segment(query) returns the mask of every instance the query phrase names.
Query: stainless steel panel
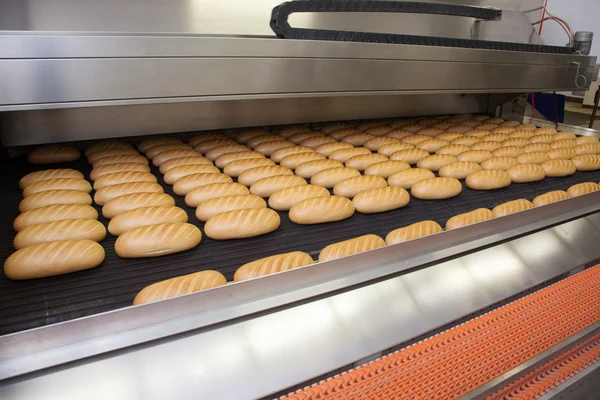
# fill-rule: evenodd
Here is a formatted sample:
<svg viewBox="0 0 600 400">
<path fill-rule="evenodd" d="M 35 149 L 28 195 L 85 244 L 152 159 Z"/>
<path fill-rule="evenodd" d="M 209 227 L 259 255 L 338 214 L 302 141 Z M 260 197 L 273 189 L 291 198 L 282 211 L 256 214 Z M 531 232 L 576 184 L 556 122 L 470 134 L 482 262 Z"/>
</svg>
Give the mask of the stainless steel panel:
<svg viewBox="0 0 600 400">
<path fill-rule="evenodd" d="M 544 127 L 551 127 L 556 129 L 559 131 L 572 132 L 578 135 L 587 136 L 594 136 L 600 138 L 600 131 L 583 127 L 561 123 L 557 123 L 543 119 L 535 118 L 524 116 L 523 123 L 528 124 L 528 123 L 533 124 L 537 126 Z"/>
<path fill-rule="evenodd" d="M 413 338 L 576 268 L 584 258 L 575 259 L 570 255 L 585 254 L 588 244 L 564 233 L 578 220 L 557 227 L 401 276 L 282 310 L 211 328 L 202 329 L 145 346 L 140 346 L 10 380 L 0 382 L 0 398 L 13 400 L 103 398 L 186 399 L 191 398 L 232 399 L 258 398 L 279 391 Z M 600 238 L 600 232 L 590 223 L 577 227 L 583 230 L 580 235 Z M 600 219 L 598 213 L 583 220 Z M 600 258 L 600 249 L 596 248 L 595 259 Z"/>
</svg>

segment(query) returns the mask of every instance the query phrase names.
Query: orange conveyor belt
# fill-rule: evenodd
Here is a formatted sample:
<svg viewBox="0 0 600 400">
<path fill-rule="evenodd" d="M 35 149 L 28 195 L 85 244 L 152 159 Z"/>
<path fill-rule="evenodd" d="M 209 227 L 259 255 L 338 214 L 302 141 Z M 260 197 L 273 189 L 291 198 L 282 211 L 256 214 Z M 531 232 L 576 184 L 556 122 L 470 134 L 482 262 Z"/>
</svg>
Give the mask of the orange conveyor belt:
<svg viewBox="0 0 600 400">
<path fill-rule="evenodd" d="M 355 369 L 346 372 L 284 397 L 291 400 L 325 399 L 457 399 L 541 353 L 600 320 L 600 266 L 595 266 L 472 320 Z M 538 397 L 599 358 L 600 351 L 593 351 L 593 337 L 587 352 L 579 353 L 575 349 L 570 364 L 559 357 L 522 378 L 517 386 L 510 385 L 489 398 L 496 399 L 526 399 Z"/>
</svg>

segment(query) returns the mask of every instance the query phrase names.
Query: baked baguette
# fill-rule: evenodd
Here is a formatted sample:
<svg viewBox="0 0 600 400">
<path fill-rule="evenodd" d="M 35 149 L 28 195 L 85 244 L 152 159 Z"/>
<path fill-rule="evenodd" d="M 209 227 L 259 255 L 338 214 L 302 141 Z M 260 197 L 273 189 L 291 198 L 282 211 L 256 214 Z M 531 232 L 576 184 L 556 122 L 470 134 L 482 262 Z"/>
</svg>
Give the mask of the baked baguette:
<svg viewBox="0 0 600 400">
<path fill-rule="evenodd" d="M 288 211 L 293 206 L 301 201 L 311 198 L 318 197 L 325 197 L 330 196 L 329 192 L 324 186 L 310 185 L 304 185 L 285 188 L 277 191 L 270 196 L 268 202 L 270 208 L 279 211 Z"/>
<path fill-rule="evenodd" d="M 226 139 L 228 138 L 224 135 L 219 133 L 202 133 L 201 135 L 197 135 L 192 137 L 187 140 L 187 143 L 193 147 L 201 143 L 209 140 L 222 139 Z"/>
<path fill-rule="evenodd" d="M 549 144 L 552 149 L 565 148 L 571 149 L 576 147 L 577 145 L 576 141 L 573 139 L 569 139 L 557 140 L 556 136 L 553 137 L 554 141 Z"/>
<path fill-rule="evenodd" d="M 315 137 L 309 138 L 301 142 L 300 145 L 308 147 L 315 149 L 321 145 L 329 143 L 338 143 L 336 142 L 338 141 L 331 137 L 327 136 L 319 136 Z"/>
<path fill-rule="evenodd" d="M 562 177 L 571 175 L 575 173 L 577 169 L 575 165 L 571 160 L 561 159 L 552 159 L 554 160 L 547 161 L 541 164 L 541 165 L 544 170 L 547 177 Z"/>
<path fill-rule="evenodd" d="M 194 225 L 187 223 L 161 223 L 163 224 L 150 225 L 132 229 L 119 236 L 115 242 L 115 251 L 118 256 L 124 258 L 140 258 L 160 256 L 184 251 L 196 247 L 201 241 L 202 235 L 200 230 Z"/>
<path fill-rule="evenodd" d="M 528 200 L 524 199 L 515 200 L 503 203 L 495 207 L 492 211 L 493 217 L 499 217 L 523 211 L 530 209 L 534 207 L 532 203 Z"/>
<path fill-rule="evenodd" d="M 378 176 L 367 176 L 363 175 L 350 178 L 341 181 L 336 184 L 333 189 L 333 193 L 337 196 L 352 198 L 361 192 L 372 189 L 386 187 L 387 183 L 385 179 Z"/>
<path fill-rule="evenodd" d="M 566 191 L 559 190 L 555 190 L 538 196 L 532 201 L 534 207 L 538 207 L 560 201 L 565 200 L 571 197 Z"/>
<path fill-rule="evenodd" d="M 364 170 L 364 175 L 370 175 L 379 176 L 385 179 L 389 178 L 394 173 L 410 169 L 410 165 L 403 161 L 393 161 L 389 160 L 387 161 L 379 162 L 371 165 Z"/>
<path fill-rule="evenodd" d="M 250 130 L 242 131 L 235 136 L 235 140 L 240 143 L 245 145 L 248 141 L 254 137 L 261 136 L 269 133 L 269 132 L 262 129 L 252 129 Z"/>
<path fill-rule="evenodd" d="M 115 164 L 111 164 L 93 168 L 90 174 L 90 180 L 95 181 L 105 175 L 120 172 L 150 172 L 150 168 L 147 164 L 137 163 L 119 163 Z"/>
<path fill-rule="evenodd" d="M 368 251 L 382 247 L 386 245 L 385 241 L 377 235 L 370 234 L 336 243 L 327 246 L 320 252 L 318 261 L 322 262 L 336 259 Z"/>
<path fill-rule="evenodd" d="M 459 155 L 460 153 L 471 150 L 468 146 L 455 144 L 448 144 L 450 145 L 443 146 L 436 150 L 435 154 L 440 155 L 450 155 L 455 157 Z"/>
<path fill-rule="evenodd" d="M 212 217 L 219 214 L 230 211 L 246 209 L 255 209 L 266 208 L 266 202 L 261 197 L 251 194 L 249 195 L 236 195 L 217 198 L 205 201 L 198 206 L 196 210 L 196 216 L 198 220 L 205 222 Z"/>
<path fill-rule="evenodd" d="M 261 208 L 259 209 L 244 209 L 225 212 L 214 216 L 207 221 L 204 228 L 206 235 L 210 238 L 216 240 L 223 240 L 248 238 L 263 235 L 275 231 L 280 225 L 280 217 L 276 212 L 268 208 Z"/>
<path fill-rule="evenodd" d="M 492 211 L 486 208 L 480 208 L 469 212 L 453 216 L 446 222 L 445 229 L 450 230 L 462 227 L 481 222 L 494 218 Z"/>
<path fill-rule="evenodd" d="M 466 177 L 466 185 L 470 188 L 476 190 L 492 190 L 506 187 L 511 184 L 511 179 L 509 174 L 503 170 L 493 170 L 484 170 L 473 173 Z"/>
<path fill-rule="evenodd" d="M 325 137 L 324 133 L 306 130 L 305 131 L 296 133 L 288 137 L 287 139 L 291 142 L 298 145 L 307 139 L 315 137 Z"/>
<path fill-rule="evenodd" d="M 306 181 L 303 177 L 295 175 L 279 175 L 277 176 L 273 176 L 261 179 L 253 183 L 250 187 L 250 193 L 265 198 L 267 198 L 276 192 L 283 189 L 296 186 L 307 185 Z"/>
<path fill-rule="evenodd" d="M 144 182 L 157 183 L 157 178 L 153 174 L 145 172 L 131 171 L 124 171 L 103 175 L 94 182 L 94 189 L 99 190 L 103 188 L 108 186 L 126 183 L 139 182 Z"/>
<path fill-rule="evenodd" d="M 510 147 L 514 146 L 519 147 L 523 147 L 529 144 L 529 140 L 525 138 L 512 138 L 508 137 L 510 138 L 501 142 L 502 147 Z"/>
<path fill-rule="evenodd" d="M 535 182 L 544 179 L 546 175 L 543 167 L 537 164 L 522 164 L 510 168 L 505 172 L 507 172 L 512 182 L 516 183 L 520 183 Z"/>
<path fill-rule="evenodd" d="M 170 195 L 163 193 L 132 193 L 115 198 L 106 203 L 102 208 L 102 213 L 105 218 L 110 219 L 121 213 L 138 208 L 154 206 L 175 206 L 175 201 Z"/>
<path fill-rule="evenodd" d="M 262 143 L 281 140 L 286 140 L 283 136 L 275 134 L 266 133 L 266 134 L 255 136 L 251 138 L 246 142 L 246 146 L 247 146 L 252 149 L 253 149 L 258 145 Z"/>
<path fill-rule="evenodd" d="M 381 146 L 377 148 L 377 153 L 389 157 L 394 153 L 398 151 L 405 150 L 415 149 L 414 145 L 412 145 L 408 143 L 403 143 L 396 141 L 398 142 L 390 143 Z"/>
<path fill-rule="evenodd" d="M 80 158 L 80 153 L 77 149 L 70 147 L 44 147 L 32 150 L 27 156 L 28 163 L 37 164 L 41 164 L 60 163 L 76 161 Z"/>
<path fill-rule="evenodd" d="M 501 170 L 505 171 L 514 166 L 519 164 L 516 158 L 508 156 L 502 156 L 498 157 L 494 157 L 486 160 L 480 164 L 483 169 L 489 170 L 493 169 L 494 170 Z"/>
<path fill-rule="evenodd" d="M 426 135 L 415 134 L 411 135 L 405 136 L 399 140 L 403 143 L 411 144 L 415 146 L 421 142 L 422 142 L 431 138 L 430 137 Z"/>
<path fill-rule="evenodd" d="M 451 155 L 447 155 L 443 154 L 444 155 L 433 155 L 426 157 L 422 159 L 417 162 L 417 167 L 419 168 L 428 169 L 432 171 L 437 171 L 446 165 L 454 163 L 458 161 L 457 158 Z"/>
<path fill-rule="evenodd" d="M 191 149 L 177 149 L 173 150 L 168 150 L 160 153 L 152 159 L 153 166 L 161 167 L 163 163 L 168 162 L 169 160 L 186 157 L 197 157 L 201 155 L 198 151 Z"/>
<path fill-rule="evenodd" d="M 87 147 L 84 153 L 86 157 L 87 157 L 96 152 L 107 149 L 114 149 L 133 148 L 129 143 L 116 141 L 108 141 L 106 142 L 102 142 L 93 144 Z"/>
<path fill-rule="evenodd" d="M 380 137 L 376 137 L 368 140 L 364 143 L 364 147 L 372 151 L 376 151 L 381 147 L 387 144 L 396 143 L 400 143 L 398 139 L 390 137 L 382 136 Z"/>
<path fill-rule="evenodd" d="M 350 168 L 354 168 L 360 171 L 363 171 L 370 166 L 377 163 L 384 162 L 389 160 L 388 158 L 380 154 L 366 154 L 354 156 L 350 158 L 345 162 L 345 166 Z"/>
<path fill-rule="evenodd" d="M 576 184 L 568 188 L 567 193 L 572 197 L 574 197 L 593 192 L 600 190 L 600 185 L 595 182 L 585 182 Z"/>
<path fill-rule="evenodd" d="M 138 150 L 143 153 L 144 153 L 150 148 L 154 146 L 173 143 L 183 143 L 179 138 L 171 137 L 161 137 L 159 138 L 151 138 L 142 140 L 138 145 Z"/>
<path fill-rule="evenodd" d="M 99 242 L 105 238 L 106 234 L 106 230 L 103 224 L 96 220 L 88 219 L 67 219 L 65 220 L 53 221 L 27 227 L 21 230 L 15 237 L 13 243 L 16 250 L 26 247 L 47 242 L 62 240 L 76 240 L 85 239 Z"/>
<path fill-rule="evenodd" d="M 309 254 L 298 251 L 280 254 L 264 258 L 245 264 L 238 268 L 234 275 L 234 281 L 238 282 L 259 277 L 289 270 L 312 264 L 313 260 Z"/>
<path fill-rule="evenodd" d="M 586 144 L 596 144 L 600 143 L 600 140 L 597 138 L 593 136 L 580 136 L 575 139 L 577 145 Z"/>
<path fill-rule="evenodd" d="M 250 194 L 249 189 L 244 185 L 237 183 L 214 183 L 206 185 L 194 189 L 186 194 L 185 199 L 186 204 L 191 207 L 197 207 L 205 201 L 216 198 L 237 195 L 246 195 Z"/>
<path fill-rule="evenodd" d="M 387 181 L 389 186 L 396 186 L 401 187 L 405 189 L 409 189 L 416 183 L 423 180 L 433 178 L 436 176 L 430 170 L 421 168 L 414 168 L 412 169 L 406 170 L 395 173 L 390 176 Z"/>
<path fill-rule="evenodd" d="M 464 152 L 458 155 L 457 158 L 460 161 L 468 161 L 480 163 L 495 156 L 492 152 L 484 150 L 469 150 L 471 151 Z"/>
<path fill-rule="evenodd" d="M 575 157 L 571 160 L 575 166 L 578 171 L 594 171 L 600 169 L 600 155 L 581 155 Z"/>
<path fill-rule="evenodd" d="M 103 166 L 114 164 L 126 164 L 135 163 L 142 164 L 148 166 L 148 159 L 141 155 L 130 154 L 128 155 L 121 155 L 105 157 L 99 159 L 94 163 L 92 164 L 93 170 Z"/>
<path fill-rule="evenodd" d="M 438 173 L 440 177 L 450 177 L 458 179 L 464 179 L 472 173 L 482 170 L 481 166 L 477 163 L 468 161 L 458 161 L 444 166 L 440 168 Z"/>
<path fill-rule="evenodd" d="M 363 146 L 365 142 L 376 137 L 375 135 L 363 132 L 361 133 L 355 133 L 348 135 L 341 139 L 342 142 L 349 143 L 355 146 L 360 147 L 358 146 Z"/>
<path fill-rule="evenodd" d="M 546 143 L 531 143 L 523 147 L 523 149 L 525 153 L 534 152 L 546 152 L 550 150 L 551 150 L 550 145 Z"/>
<path fill-rule="evenodd" d="M 353 148 L 352 144 L 341 142 L 336 142 L 338 141 L 330 143 L 322 144 L 315 148 L 314 150 L 319 153 L 325 156 L 325 157 L 329 157 L 334 151 L 344 149 Z"/>
<path fill-rule="evenodd" d="M 547 134 L 537 134 L 535 135 L 529 139 L 530 143 L 544 143 L 548 144 L 552 142 L 553 141 L 553 137 L 551 135 Z"/>
<path fill-rule="evenodd" d="M 361 213 L 377 213 L 384 212 L 404 207 L 410 202 L 410 196 L 406 190 L 397 186 L 389 186 L 385 187 L 372 189 L 360 192 L 353 199 L 353 204 L 356 210 Z"/>
<path fill-rule="evenodd" d="M 295 174 L 302 177 L 307 179 L 311 178 L 318 173 L 325 170 L 333 168 L 341 168 L 345 166 L 339 161 L 333 160 L 314 160 L 316 161 L 311 161 L 300 164 L 295 170 Z"/>
<path fill-rule="evenodd" d="M 111 148 L 107 149 L 99 150 L 89 155 L 87 158 L 88 163 L 93 164 L 102 158 L 117 156 L 122 155 L 139 155 L 138 151 L 131 147 L 129 148 Z"/>
<path fill-rule="evenodd" d="M 524 153 L 517 156 L 516 159 L 519 164 L 540 164 L 550 160 L 550 156 L 545 152 L 527 152 L 529 153 Z"/>
<path fill-rule="evenodd" d="M 311 161 L 322 160 L 326 159 L 326 157 L 319 153 L 315 152 L 307 152 L 303 153 L 290 154 L 281 159 L 280 164 L 281 166 L 289 168 L 295 170 L 300 164 Z"/>
<path fill-rule="evenodd" d="M 289 212 L 289 217 L 291 221 L 297 224 L 315 224 L 339 221 L 349 218 L 353 215 L 355 210 L 352 202 L 348 198 L 337 196 L 328 196 L 326 197 L 320 197 L 310 198 L 299 202 L 292 206 Z"/>
<path fill-rule="evenodd" d="M 222 139 L 214 139 L 201 142 L 194 146 L 194 150 L 202 154 L 206 154 L 210 149 L 225 145 L 236 145 L 238 144 L 235 140 L 227 138 Z"/>
<path fill-rule="evenodd" d="M 281 166 L 262 166 L 254 168 L 248 169 L 242 172 L 238 177 L 238 182 L 245 185 L 249 187 L 255 182 L 261 179 L 266 178 L 271 176 L 284 175 L 293 175 L 293 171 L 291 169 Z"/>
<path fill-rule="evenodd" d="M 258 159 L 244 159 L 233 161 L 226 165 L 223 169 L 224 173 L 232 177 L 237 177 L 245 171 L 251 169 L 259 167 L 268 166 L 275 166 L 275 162 L 269 159 L 265 158 Z"/>
<path fill-rule="evenodd" d="M 440 148 L 450 145 L 451 144 L 447 141 L 440 139 L 436 138 L 433 138 L 420 142 L 416 145 L 416 148 L 424 149 L 425 150 L 432 154 L 437 152 Z"/>
<path fill-rule="evenodd" d="M 220 170 L 216 167 L 212 165 L 204 164 L 190 164 L 188 165 L 180 165 L 171 169 L 164 174 L 164 179 L 165 183 L 172 185 L 179 180 L 179 179 L 189 175 L 203 173 L 214 173 L 219 174 Z"/>
<path fill-rule="evenodd" d="M 450 142 L 452 144 L 456 144 L 465 145 L 469 147 L 470 147 L 476 143 L 477 143 L 484 140 L 474 136 L 462 136 L 455 139 Z"/>
<path fill-rule="evenodd" d="M 437 178 L 433 178 L 422 180 L 414 184 L 411 188 L 411 194 L 415 197 L 424 200 L 433 200 L 446 199 L 457 196 L 462 190 L 462 184 L 457 179 L 449 177 L 439 177 Z"/>
<path fill-rule="evenodd" d="M 339 161 L 344 163 L 352 157 L 360 155 L 368 155 L 372 153 L 369 149 L 362 147 L 356 147 L 354 148 L 341 149 L 335 151 L 330 154 L 329 159 Z"/>
<path fill-rule="evenodd" d="M 403 161 L 409 164 L 417 164 L 418 161 L 426 157 L 430 156 L 426 150 L 420 149 L 409 149 L 405 150 L 396 151 L 389 156 L 389 159 L 395 161 Z"/>
<path fill-rule="evenodd" d="M 547 152 L 548 157 L 549 156 L 551 160 L 558 160 L 562 159 L 565 160 L 569 160 L 577 156 L 577 155 L 576 151 L 572 148 L 559 148 L 557 149 L 552 149 L 548 151 Z"/>
<path fill-rule="evenodd" d="M 289 147 L 281 148 L 271 153 L 270 158 L 275 162 L 279 162 L 285 157 L 292 154 L 305 153 L 310 152 L 314 152 L 314 150 L 308 147 L 302 146 L 291 146 Z"/>
<path fill-rule="evenodd" d="M 145 153 L 146 157 L 153 159 L 159 154 L 166 151 L 175 150 L 192 150 L 193 148 L 192 146 L 186 143 L 180 142 L 182 143 L 177 143 L 163 144 L 150 147 Z"/>
<path fill-rule="evenodd" d="M 92 188 L 89 182 L 83 179 L 77 178 L 55 178 L 36 182 L 35 182 L 28 186 L 23 191 L 23 197 L 27 197 L 33 194 L 51 190 L 75 190 L 90 193 Z"/>
<path fill-rule="evenodd" d="M 346 136 L 356 133 L 361 133 L 363 132 L 355 128 L 344 128 L 342 129 L 336 130 L 328 134 L 328 136 L 333 138 L 337 140 L 340 140 Z"/>
<path fill-rule="evenodd" d="M 596 154 L 600 154 L 600 143 L 584 143 L 582 144 L 578 144 L 574 149 L 577 155 Z"/>
<path fill-rule="evenodd" d="M 505 146 L 497 149 L 492 152 L 495 158 L 496 157 L 516 157 L 524 152 L 523 148 L 518 146 Z"/>
<path fill-rule="evenodd" d="M 256 151 L 244 151 L 240 152 L 227 153 L 220 156 L 215 160 L 215 166 L 219 168 L 223 168 L 230 163 L 237 160 L 252 159 L 264 159 L 265 157 L 264 155 Z"/>
<path fill-rule="evenodd" d="M 15 218 L 13 225 L 14 230 L 18 232 L 30 226 L 56 221 L 68 219 L 98 219 L 98 212 L 92 207 L 88 205 L 72 204 L 54 204 L 24 212 Z"/>
<path fill-rule="evenodd" d="M 118 236 L 130 230 L 144 226 L 168 223 L 183 223 L 188 222 L 188 215 L 184 210 L 178 207 L 170 206 L 152 206 L 133 209 L 116 215 L 108 224 L 108 230 L 113 236 Z"/>
<path fill-rule="evenodd" d="M 387 235 L 385 240 L 387 245 L 390 245 L 408 241 L 423 237 L 437 233 L 442 232 L 442 228 L 436 221 L 427 220 L 394 230 Z"/>
<path fill-rule="evenodd" d="M 162 163 L 159 170 L 162 174 L 165 174 L 172 169 L 179 166 L 184 165 L 213 165 L 212 161 L 209 160 L 199 154 L 195 156 L 184 157 L 178 158 L 174 158 Z M 231 154 L 236 154 L 235 152 Z"/>
<path fill-rule="evenodd" d="M 54 204 L 74 204 L 91 205 L 92 203 L 90 195 L 85 192 L 74 190 L 51 190 L 33 194 L 21 200 L 19 207 L 20 213 Z"/>
<path fill-rule="evenodd" d="M 73 169 L 50 169 L 47 170 L 32 172 L 22 177 L 19 182 L 19 188 L 24 189 L 28 186 L 36 182 L 46 180 L 60 178 L 85 179 L 82 173 Z"/>
<path fill-rule="evenodd" d="M 162 186 L 154 182 L 131 182 L 127 183 L 123 183 L 104 187 L 96 191 L 94 198 L 94 202 L 100 206 L 105 205 L 108 201 L 121 196 L 133 193 L 164 193 Z"/>
<path fill-rule="evenodd" d="M 214 183 L 228 183 L 233 182 L 230 176 L 220 173 L 195 173 L 183 177 L 177 180 L 173 185 L 173 190 L 177 195 L 184 196 L 192 190 L 198 187 Z"/>
<path fill-rule="evenodd" d="M 139 305 L 193 293 L 225 285 L 227 284 L 226 278 L 219 272 L 211 270 L 202 271 L 169 279 L 149 285 L 140 291 L 136 296 L 132 305 Z"/>
</svg>

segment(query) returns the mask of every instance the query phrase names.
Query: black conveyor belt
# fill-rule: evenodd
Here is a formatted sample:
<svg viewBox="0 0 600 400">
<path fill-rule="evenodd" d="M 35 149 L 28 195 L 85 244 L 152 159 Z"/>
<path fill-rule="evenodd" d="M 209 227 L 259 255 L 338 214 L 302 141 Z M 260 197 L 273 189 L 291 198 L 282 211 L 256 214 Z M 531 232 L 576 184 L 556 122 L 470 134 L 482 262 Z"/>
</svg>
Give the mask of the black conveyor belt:
<svg viewBox="0 0 600 400">
<path fill-rule="evenodd" d="M 383 237 L 392 230 L 425 219 L 437 220 L 442 226 L 451 216 L 481 207 L 491 208 L 501 203 L 518 198 L 531 199 L 550 190 L 563 189 L 580 182 L 600 180 L 600 171 L 579 173 L 565 178 L 547 178 L 540 182 L 527 184 L 514 184 L 507 188 L 494 191 L 474 191 L 467 188 L 456 198 L 440 201 L 423 201 L 412 198 L 408 207 L 381 214 L 364 215 L 357 213 L 348 220 L 323 225 L 302 226 L 291 223 L 285 213 L 281 213 L 281 227 L 273 233 L 258 238 L 226 241 L 214 241 L 204 236 L 199 246 L 186 252 L 157 258 L 133 259 L 120 259 L 114 252 L 114 238 L 110 234 L 102 243 L 106 252 L 106 259 L 102 265 L 94 269 L 61 276 L 27 281 L 10 281 L 0 272 L 0 335 L 33 328 L 129 306 L 137 292 L 147 285 L 165 279 L 206 269 L 218 270 L 231 280 L 236 269 L 242 264 L 270 255 L 297 250 L 308 252 L 316 258 L 322 248 L 332 243 L 369 233 L 377 234 Z M 27 164 L 23 157 L 2 164 L 3 178 L 0 182 L 0 204 L 3 211 L 0 216 L 0 260 L 4 261 L 14 251 L 12 243 L 15 233 L 12 227 L 13 220 L 18 214 L 18 204 L 22 196 L 18 184 L 20 177 L 38 168 Z M 153 167 L 153 172 L 166 189 L 176 200 L 177 204 L 188 212 L 190 221 L 203 229 L 203 224 L 196 220 L 193 209 L 185 205 L 182 197 L 176 196 L 162 180 L 162 175 Z M 63 166 L 78 169 L 89 177 L 90 167 L 83 158 L 81 162 Z M 107 225 L 108 221 L 101 217 L 100 221 Z"/>
</svg>

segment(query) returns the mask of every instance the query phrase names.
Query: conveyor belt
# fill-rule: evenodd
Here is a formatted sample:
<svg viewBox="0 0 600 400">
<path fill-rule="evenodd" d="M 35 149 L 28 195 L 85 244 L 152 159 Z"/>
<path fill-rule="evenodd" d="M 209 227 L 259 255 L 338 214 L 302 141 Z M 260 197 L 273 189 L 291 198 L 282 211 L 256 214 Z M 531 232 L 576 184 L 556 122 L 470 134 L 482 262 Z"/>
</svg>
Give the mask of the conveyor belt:
<svg viewBox="0 0 600 400">
<path fill-rule="evenodd" d="M 600 266 L 596 266 L 468 322 L 363 366 L 341 374 L 301 391 L 284 397 L 290 400 L 327 399 L 400 398 L 407 399 L 456 399 L 561 342 L 576 333 L 600 320 Z"/>
<path fill-rule="evenodd" d="M 281 226 L 277 231 L 261 237 L 231 241 L 214 241 L 204 236 L 199 246 L 187 252 L 151 259 L 122 259 L 116 256 L 114 250 L 115 238 L 109 235 L 102 243 L 106 252 L 106 259 L 100 267 L 87 271 L 37 280 L 17 282 L 8 280 L 0 272 L 0 335 L 95 314 L 131 305 L 136 293 L 149 284 L 176 276 L 208 269 L 218 270 L 231 280 L 236 269 L 242 264 L 270 255 L 297 250 L 308 252 L 316 259 L 320 250 L 329 244 L 370 233 L 384 236 L 392 230 L 425 219 L 433 219 L 443 225 L 451 216 L 481 207 L 491 207 L 507 201 L 519 198 L 533 199 L 537 195 L 556 189 L 566 189 L 573 184 L 588 181 L 600 181 L 600 171 L 577 173 L 567 178 L 548 178 L 536 183 L 526 184 L 514 184 L 507 188 L 488 192 L 474 191 L 467 188 L 455 198 L 438 202 L 428 202 L 413 198 L 407 207 L 386 213 L 367 215 L 357 213 L 347 220 L 329 224 L 301 226 L 291 223 L 285 213 L 281 213 Z M 12 243 L 15 233 L 11 225 L 18 214 L 18 204 L 22 197 L 17 181 L 27 173 L 40 168 L 29 165 L 22 157 L 0 164 L 4 175 L 0 183 L 0 204 L 4 212 L 0 216 L 0 260 L 4 261 L 14 250 Z M 159 171 L 153 167 L 153 172 L 166 189 L 176 200 L 177 204 L 188 212 L 190 221 L 203 229 L 203 224 L 196 219 L 192 208 L 186 206 L 182 197 L 173 194 L 171 187 L 165 184 Z M 90 166 L 84 160 L 64 167 L 76 168 L 89 176 Z M 105 225 L 109 221 L 100 218 Z"/>
</svg>

